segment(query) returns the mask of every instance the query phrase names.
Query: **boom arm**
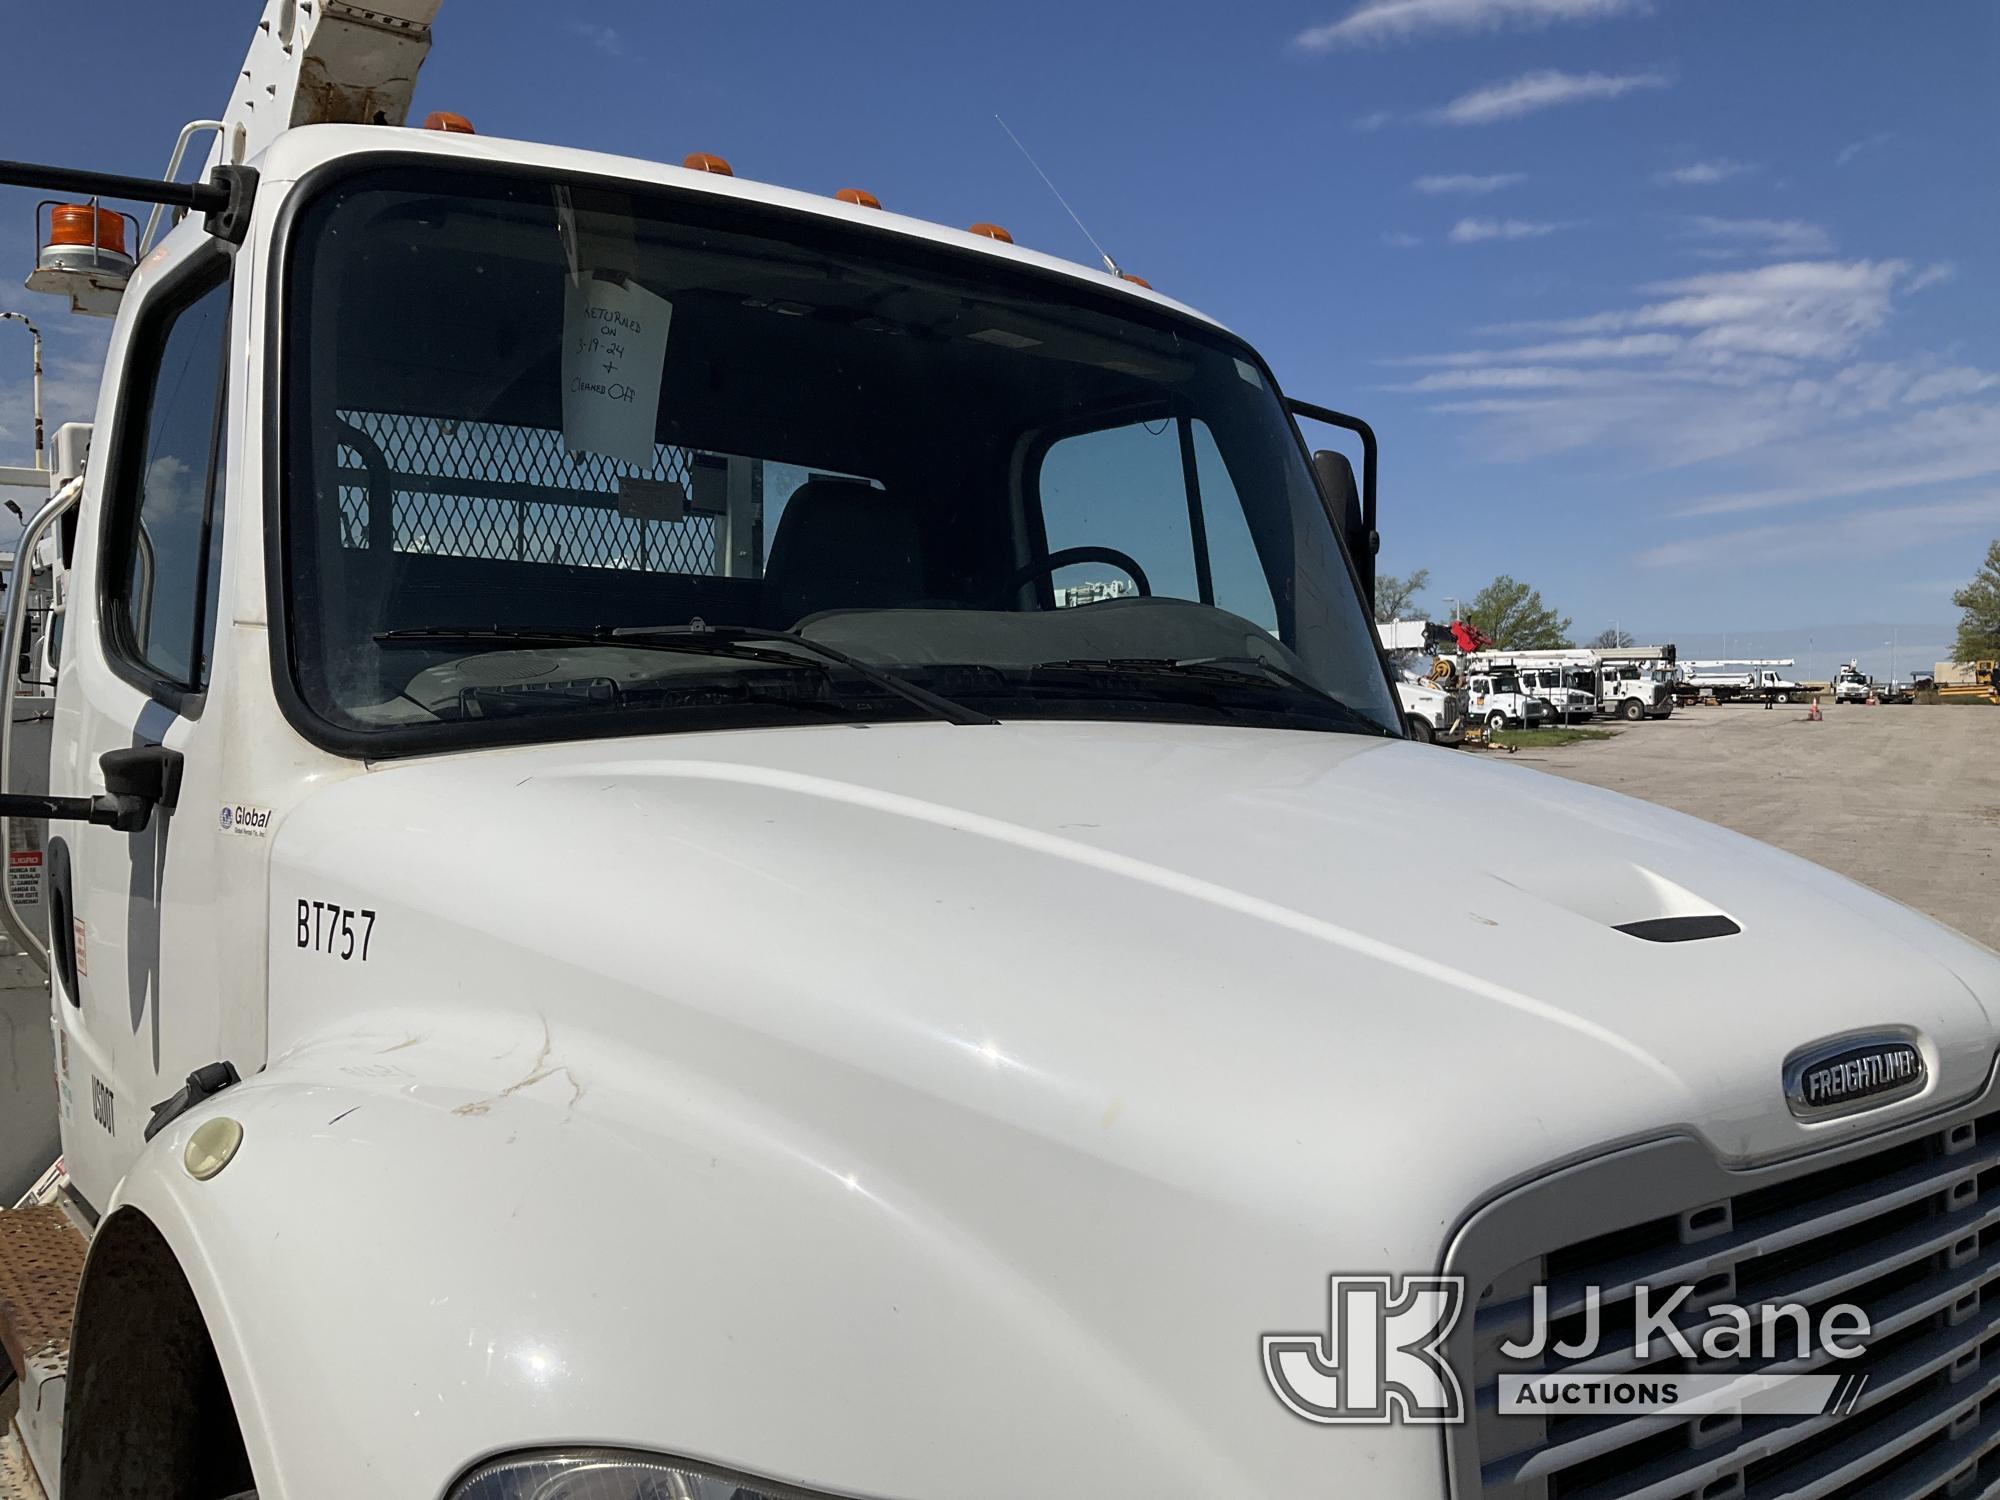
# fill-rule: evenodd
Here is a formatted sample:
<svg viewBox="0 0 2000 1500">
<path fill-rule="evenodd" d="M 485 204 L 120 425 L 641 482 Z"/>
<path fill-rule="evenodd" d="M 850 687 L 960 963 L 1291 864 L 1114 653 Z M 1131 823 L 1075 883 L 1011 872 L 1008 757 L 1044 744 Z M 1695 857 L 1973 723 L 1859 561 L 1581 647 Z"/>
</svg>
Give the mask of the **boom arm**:
<svg viewBox="0 0 2000 1500">
<path fill-rule="evenodd" d="M 269 0 L 232 93 L 209 165 L 238 164 L 264 150 L 286 127 L 314 123 L 405 124 L 418 73 L 431 45 L 431 27 L 443 0 L 372 0 L 365 6 L 342 0 Z"/>
</svg>

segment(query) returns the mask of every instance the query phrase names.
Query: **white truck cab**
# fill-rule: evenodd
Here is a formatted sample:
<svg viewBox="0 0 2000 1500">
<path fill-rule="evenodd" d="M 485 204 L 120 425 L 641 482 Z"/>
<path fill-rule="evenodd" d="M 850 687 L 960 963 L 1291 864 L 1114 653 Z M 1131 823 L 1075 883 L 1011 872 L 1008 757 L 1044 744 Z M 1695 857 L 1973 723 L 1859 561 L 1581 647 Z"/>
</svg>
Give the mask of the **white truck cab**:
<svg viewBox="0 0 2000 1500">
<path fill-rule="evenodd" d="M 1649 718 L 1664 719 L 1672 715 L 1671 667 L 1652 660 L 1643 661 L 1607 659 L 1600 664 L 1598 672 L 1600 712 L 1634 722 Z"/>
<path fill-rule="evenodd" d="M 1489 650 L 1473 654 L 1467 661 L 1468 669 L 1511 667 L 1519 673 L 1524 687 L 1549 702 L 1552 715 L 1568 721 L 1601 713 L 1616 715 L 1629 722 L 1670 716 L 1673 698 L 1665 674 L 1671 672 L 1677 650 L 1667 646 L 1569 647 L 1529 650 Z"/>
<path fill-rule="evenodd" d="M 1522 679 L 1520 672 L 1512 666 L 1499 666 L 1470 671 L 1466 679 L 1471 716 L 1493 729 L 1541 727 L 1554 717 L 1549 701 L 1532 690 Z"/>
<path fill-rule="evenodd" d="M 1835 703 L 1865 703 L 1875 692 L 1874 680 L 1862 671 L 1856 662 L 1843 663 L 1836 675 L 1833 684 L 1833 696 Z"/>
<path fill-rule="evenodd" d="M 1361 423 L 1287 401 L 1249 344 L 1132 280 L 870 206 L 690 168 L 400 125 L 436 6 L 270 5 L 192 213 L 139 255 L 117 301 L 89 466 L 32 520 L 23 552 L 56 537 L 68 585 L 46 796 L 5 787 L 0 814 L 48 822 L 47 943 L 7 898 L 13 940 L 48 966 L 56 1077 L 29 1080 L 59 1122 L 62 1160 L 0 1227 L 0 1287 L 35 1269 L 38 1297 L 0 1299 L 20 1386 L 0 1486 L 59 1500 L 144 1496 L 1014 1500 L 1025 1492 L 1133 1497 L 1796 1494 L 1838 1455 L 1843 1483 L 1908 1494 L 2000 1441 L 1977 1356 L 1989 1338 L 2000 957 L 1836 876 L 1660 807 L 1410 744 L 1369 620 L 1375 450 Z M 1490 1417 L 1504 1331 L 1527 1326 L 1533 1285 L 1635 1287 L 1689 1277 L 1772 1290 L 1839 1283 L 1881 1315 L 1851 1455 L 1813 1421 L 1772 1430 Z M 1457 1280 L 1466 1311 L 1437 1345 L 1465 1400 L 1441 1427 L 1370 1405 L 1366 1341 L 1335 1349 L 1329 1287 L 1369 1272 Z M 1309 452 L 1295 418 L 1331 419 L 1364 440 L 1363 480 Z M 75 194 L 172 192 L 14 166 L 0 173 Z M 1493 673 L 1482 707 L 1533 722 L 1537 700 Z"/>
<path fill-rule="evenodd" d="M 1560 723 L 1572 723 L 1594 717 L 1598 709 L 1593 673 L 1579 667 L 1555 666 L 1537 666 L 1519 668 L 1522 686 L 1546 703 L 1552 716 Z"/>
<path fill-rule="evenodd" d="M 1469 721 L 1470 701 L 1466 689 L 1453 678 L 1443 683 L 1428 677 L 1415 677 L 1407 673 L 1397 678 L 1394 685 L 1410 737 L 1423 742 L 1454 745 L 1463 741 Z"/>
</svg>

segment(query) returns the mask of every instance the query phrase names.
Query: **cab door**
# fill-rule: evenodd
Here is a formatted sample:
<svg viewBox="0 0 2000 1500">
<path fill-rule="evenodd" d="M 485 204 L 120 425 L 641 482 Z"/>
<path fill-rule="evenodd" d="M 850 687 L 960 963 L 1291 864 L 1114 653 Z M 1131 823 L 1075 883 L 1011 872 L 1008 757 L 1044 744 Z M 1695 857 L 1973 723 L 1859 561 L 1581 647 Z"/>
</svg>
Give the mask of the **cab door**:
<svg viewBox="0 0 2000 1500">
<path fill-rule="evenodd" d="M 72 605 L 57 704 L 51 790 L 77 796 L 105 791 L 104 754 L 133 750 L 170 791 L 139 833 L 73 822 L 55 831 L 50 852 L 54 1001 L 61 1041 L 64 1151 L 76 1189 L 102 1206 L 141 1147 L 152 1107 L 176 1093 L 192 1069 L 226 1056 L 232 1042 L 221 1014 L 217 968 L 227 947 L 214 919 L 213 821 L 196 815 L 209 801 L 221 731 L 208 702 L 220 592 L 233 280 L 231 256 L 214 242 L 191 236 L 158 257 L 122 311 L 109 354 L 86 499 L 74 541 Z"/>
</svg>

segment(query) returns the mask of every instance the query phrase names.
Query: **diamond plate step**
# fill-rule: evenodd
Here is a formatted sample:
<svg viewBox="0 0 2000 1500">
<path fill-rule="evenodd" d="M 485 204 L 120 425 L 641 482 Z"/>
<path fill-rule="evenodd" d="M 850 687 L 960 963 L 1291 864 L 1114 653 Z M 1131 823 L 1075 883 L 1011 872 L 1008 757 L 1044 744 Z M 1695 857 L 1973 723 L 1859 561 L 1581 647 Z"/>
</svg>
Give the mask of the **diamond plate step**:
<svg viewBox="0 0 2000 1500">
<path fill-rule="evenodd" d="M 88 1244 L 59 1205 L 49 1204 L 0 1212 L 0 1342 L 20 1379 L 27 1381 L 32 1370 L 43 1375 L 66 1369 L 77 1293 Z"/>
<path fill-rule="evenodd" d="M 0 1500 L 45 1500 L 37 1474 L 49 1476 L 52 1488 L 59 1459 L 62 1398 L 66 1387 L 71 1328 L 88 1242 L 59 1203 L 50 1202 L 0 1212 L 0 1343 L 19 1378 L 20 1409 L 0 1436 Z"/>
<path fill-rule="evenodd" d="M 10 1427 L 0 1434 L 0 1500 L 46 1500 L 46 1495 L 25 1455 L 18 1433 Z"/>
</svg>

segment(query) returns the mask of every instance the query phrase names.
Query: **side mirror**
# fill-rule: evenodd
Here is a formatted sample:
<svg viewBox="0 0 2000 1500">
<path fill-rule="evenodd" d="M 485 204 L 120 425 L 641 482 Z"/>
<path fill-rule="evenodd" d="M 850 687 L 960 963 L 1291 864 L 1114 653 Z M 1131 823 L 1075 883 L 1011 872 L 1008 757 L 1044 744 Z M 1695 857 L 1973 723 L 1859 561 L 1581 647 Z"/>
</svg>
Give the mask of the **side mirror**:
<svg viewBox="0 0 2000 1500">
<path fill-rule="evenodd" d="M 1316 479 L 1346 543 L 1371 613 L 1375 603 L 1376 561 L 1380 540 L 1377 524 L 1377 488 L 1378 444 L 1371 426 L 1360 419 L 1329 409 L 1294 400 L 1286 403 L 1293 415 L 1353 432 L 1360 438 L 1363 451 L 1362 475 L 1357 488 L 1351 462 L 1341 453 L 1329 450 L 1314 452 L 1312 461 Z"/>
<path fill-rule="evenodd" d="M 1334 512 L 1371 607 L 1375 598 L 1376 561 L 1380 538 L 1365 510 L 1349 458 L 1338 450 L 1321 450 L 1313 453 L 1312 460 L 1315 475 Z"/>
<path fill-rule="evenodd" d="M 99 761 L 109 793 L 114 797 L 135 799 L 146 804 L 148 811 L 155 806 L 172 810 L 177 806 L 184 761 L 180 752 L 156 745 L 104 752 Z"/>
</svg>

